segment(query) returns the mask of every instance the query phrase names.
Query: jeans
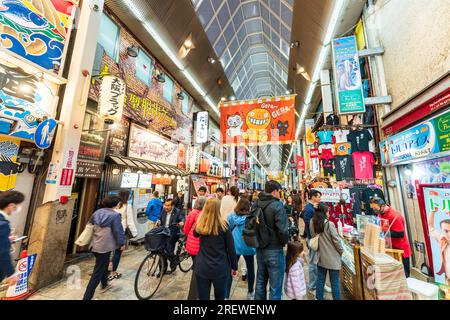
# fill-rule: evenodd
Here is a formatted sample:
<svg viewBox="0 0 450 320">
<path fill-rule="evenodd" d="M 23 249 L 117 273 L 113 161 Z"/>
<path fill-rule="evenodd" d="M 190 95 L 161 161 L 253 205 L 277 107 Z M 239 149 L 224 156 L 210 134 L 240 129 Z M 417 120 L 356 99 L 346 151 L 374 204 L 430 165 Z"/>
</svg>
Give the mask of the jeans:
<svg viewBox="0 0 450 320">
<path fill-rule="evenodd" d="M 112 260 L 112 271 L 115 272 L 117 271 L 119 263 L 120 263 L 121 256 L 122 254 L 122 250 L 121 252 L 120 248 L 119 248 L 114 251 L 114 252 Z"/>
<path fill-rule="evenodd" d="M 316 298 L 318 300 L 324 300 L 324 290 L 327 272 L 329 272 L 330 276 L 330 280 L 333 300 L 341 300 L 340 281 L 340 270 L 335 270 L 327 269 L 317 265 L 318 275 L 317 279 Z"/>
<path fill-rule="evenodd" d="M 214 287 L 214 292 L 215 300 L 225 300 L 225 295 L 227 280 L 227 276 L 221 278 L 215 279 L 206 279 L 196 275 L 198 295 L 198 300 L 210 300 L 210 296 L 211 286 L 212 284 Z M 231 274 L 231 269 L 230 272 Z"/>
<path fill-rule="evenodd" d="M 282 249 L 258 249 L 256 254 L 257 258 L 257 275 L 255 295 L 255 300 L 267 300 L 267 282 L 270 286 L 269 297 L 270 300 L 281 300 L 284 276 L 285 272 L 285 257 Z"/>
<path fill-rule="evenodd" d="M 179 238 L 178 234 L 180 230 L 175 230 L 171 229 L 171 235 L 169 239 L 165 250 L 167 257 L 170 262 L 170 267 L 173 271 L 176 267 L 175 255 L 174 253 L 176 244 Z"/>
<path fill-rule="evenodd" d="M 111 252 L 103 253 L 97 253 L 93 252 L 96 259 L 94 268 L 93 273 L 89 282 L 87 286 L 86 291 L 84 295 L 83 300 L 91 300 L 93 297 L 96 289 L 99 283 L 101 282 L 103 288 L 107 287 L 108 283 L 108 268 L 110 257 Z"/>
<path fill-rule="evenodd" d="M 309 246 L 309 239 L 308 238 L 307 242 L 309 250 L 308 267 L 308 273 L 309 277 L 308 282 L 308 289 L 312 291 L 316 289 L 317 285 L 317 277 L 318 275 L 317 264 L 314 264 L 313 262 L 315 254 L 315 250 L 314 252 Z"/>
<path fill-rule="evenodd" d="M 243 257 L 247 267 L 247 272 L 248 292 L 253 294 L 254 290 L 255 275 L 254 266 L 254 256 L 252 255 L 244 255 Z M 230 272 L 227 280 L 226 297 L 228 300 L 230 296 L 233 279 L 233 278 Z M 240 257 L 238 254 L 237 259 L 239 262 Z"/>
</svg>

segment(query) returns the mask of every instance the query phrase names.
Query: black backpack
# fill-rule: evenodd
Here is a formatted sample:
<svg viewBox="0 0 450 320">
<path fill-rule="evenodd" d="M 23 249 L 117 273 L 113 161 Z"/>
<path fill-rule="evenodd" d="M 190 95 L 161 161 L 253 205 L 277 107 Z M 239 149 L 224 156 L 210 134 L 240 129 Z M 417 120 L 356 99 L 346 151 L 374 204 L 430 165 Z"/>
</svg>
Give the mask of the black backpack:
<svg viewBox="0 0 450 320">
<path fill-rule="evenodd" d="M 264 210 L 273 202 L 269 201 L 262 209 L 257 202 L 252 208 L 249 214 L 246 219 L 244 228 L 242 236 L 244 241 L 248 246 L 256 248 L 263 248 L 267 246 L 270 242 L 272 237 L 270 229 L 267 224 Z"/>
</svg>

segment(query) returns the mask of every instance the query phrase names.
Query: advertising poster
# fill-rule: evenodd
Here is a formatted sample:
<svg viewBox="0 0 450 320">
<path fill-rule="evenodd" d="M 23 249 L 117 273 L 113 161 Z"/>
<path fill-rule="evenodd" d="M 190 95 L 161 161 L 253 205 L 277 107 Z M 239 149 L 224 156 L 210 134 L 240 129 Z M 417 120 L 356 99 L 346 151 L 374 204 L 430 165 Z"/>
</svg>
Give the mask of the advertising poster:
<svg viewBox="0 0 450 320">
<path fill-rule="evenodd" d="M 381 156 L 383 165 L 388 165 L 424 157 L 446 151 L 450 151 L 450 112 L 415 126 L 398 134 L 394 135 L 380 143 Z"/>
<path fill-rule="evenodd" d="M 49 81 L 44 79 L 39 78 L 35 75 L 11 64 L 3 60 L 0 60 L 0 72 L 1 76 L 0 87 L 0 134 L 2 134 L 33 141 L 35 140 L 35 133 L 40 123 L 45 120 L 52 117 L 54 113 L 57 91 L 57 87 Z"/>
<path fill-rule="evenodd" d="M 308 146 L 312 146 L 315 142 L 316 138 L 314 133 L 312 132 L 314 125 L 314 119 L 306 119 L 305 122 L 304 126 L 305 124 L 306 141 L 306 145 Z"/>
<path fill-rule="evenodd" d="M 110 131 L 109 140 L 106 153 L 116 155 L 126 156 L 127 152 L 127 146 L 129 127 L 129 121 L 123 116 L 121 123 L 114 126 L 112 130 Z"/>
<path fill-rule="evenodd" d="M 336 85 L 336 97 L 338 106 L 339 114 L 365 113 L 364 97 L 361 76 L 356 36 L 349 36 L 332 40 L 334 72 Z"/>
<path fill-rule="evenodd" d="M 56 73 L 62 72 L 62 66 L 64 50 L 69 35 L 72 9 L 73 5 L 78 5 L 78 0 L 64 1 L 66 0 L 16 0 L 14 1 L 2 1 L 2 7 L 0 11 L 0 47 L 7 49 L 47 70 L 53 71 Z"/>
<path fill-rule="evenodd" d="M 175 81 L 174 81 L 172 102 L 163 97 L 163 84 L 157 81 L 154 76 L 156 75 L 156 68 L 147 68 L 148 72 L 142 72 L 142 64 L 138 63 L 137 59 L 128 56 L 127 51 L 129 47 L 133 45 L 142 49 L 142 45 L 136 41 L 126 28 L 124 28 L 121 22 L 110 16 L 118 25 L 120 29 L 118 48 L 120 58 L 118 62 L 115 61 L 115 57 L 108 56 L 106 52 L 96 53 L 99 57 L 94 64 L 94 69 L 99 71 L 100 77 L 94 80 L 89 93 L 89 98 L 99 103 L 102 84 L 102 78 L 109 74 L 115 74 L 126 83 L 125 102 L 123 110 L 123 115 L 135 121 L 145 127 L 168 136 L 179 142 L 190 145 L 192 141 L 193 133 L 192 123 L 193 113 L 193 98 L 187 94 L 185 90 Z M 153 56 L 148 52 L 146 52 L 152 64 L 156 64 Z M 177 96 L 180 91 L 184 93 L 184 100 L 179 100 Z M 160 72 L 168 74 L 168 72 L 159 66 L 158 68 Z M 140 79 L 148 77 L 146 82 Z"/>
<path fill-rule="evenodd" d="M 18 171 L 18 163 L 16 163 L 20 142 L 19 140 L 7 138 L 0 137 L 0 191 L 4 191 L 9 190 L 14 188 L 16 184 L 16 179 Z"/>
<path fill-rule="evenodd" d="M 129 151 L 128 154 L 131 157 L 157 162 L 174 166 L 177 166 L 178 162 L 178 144 L 163 138 L 154 133 L 133 124 L 130 131 Z"/>
<path fill-rule="evenodd" d="M 185 170 L 186 168 L 186 147 L 184 144 L 180 143 L 178 147 L 178 168 Z"/>
<path fill-rule="evenodd" d="M 441 285 L 439 295 L 441 299 L 450 300 L 450 188 L 424 188 L 424 198 L 426 211 L 429 236 L 431 247 L 435 282 Z"/>
<path fill-rule="evenodd" d="M 257 100 L 246 100 L 221 103 L 220 108 L 220 125 L 223 144 L 233 145 L 245 143 L 247 145 L 256 145 L 262 143 L 291 143 L 295 138 L 295 95 L 290 96 Z"/>
<path fill-rule="evenodd" d="M 343 189 L 323 188 L 315 188 L 315 190 L 322 192 L 321 201 L 324 202 L 339 203 L 340 199 L 345 199 L 346 203 L 350 203 L 350 193 L 349 189 Z"/>
</svg>

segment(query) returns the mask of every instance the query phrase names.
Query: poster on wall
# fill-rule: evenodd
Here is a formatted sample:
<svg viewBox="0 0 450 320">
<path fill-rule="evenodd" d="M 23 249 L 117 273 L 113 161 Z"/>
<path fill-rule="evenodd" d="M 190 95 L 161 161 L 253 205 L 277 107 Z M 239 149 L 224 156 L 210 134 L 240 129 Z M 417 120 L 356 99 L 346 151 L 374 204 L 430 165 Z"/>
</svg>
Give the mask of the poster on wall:
<svg viewBox="0 0 450 320">
<path fill-rule="evenodd" d="M 74 13 L 73 6 L 78 6 L 78 0 L 64 1 L 66 0 L 10 0 L 8 1 L 1 1 L 0 16 L 0 47 L 7 49 L 47 70 L 52 71 L 58 74 L 62 72 L 62 65 L 64 58 L 64 49 L 67 44 L 69 37 L 72 11 Z"/>
<path fill-rule="evenodd" d="M 355 35 L 343 38 L 333 39 L 332 44 L 334 73 L 337 103 L 339 114 L 345 114 L 364 113 L 365 111 L 364 96 L 362 84 L 358 52 L 357 44 Z"/>
<path fill-rule="evenodd" d="M 9 190 L 14 188 L 16 184 L 16 179 L 18 171 L 18 163 L 16 163 L 18 151 L 20 145 L 20 141 L 15 139 L 5 138 L 0 136 L 0 191 L 4 191 Z"/>
<path fill-rule="evenodd" d="M 161 137 L 156 134 L 138 126 L 132 124 L 130 132 L 130 136 L 128 156 L 170 165 L 177 166 L 178 162 L 178 144 Z"/>
<path fill-rule="evenodd" d="M 289 143 L 293 141 L 295 137 L 295 95 L 257 100 L 247 100 L 228 102 L 220 104 L 220 125 L 223 144 L 234 145 L 238 144 L 255 145 L 262 143 Z"/>
<path fill-rule="evenodd" d="M 315 121 L 314 123 L 314 119 L 306 119 L 305 121 L 306 145 L 309 146 L 313 145 L 315 143 L 316 137 L 315 139 L 315 135 L 312 131 L 314 127 Z"/>
<path fill-rule="evenodd" d="M 441 289 L 446 289 L 448 294 L 450 287 L 450 188 L 423 188 L 429 236 L 431 247 L 435 282 L 445 286 Z M 449 301 L 450 297 L 447 296 Z"/>
<path fill-rule="evenodd" d="M 413 164 L 412 177 L 419 184 L 449 183 L 450 183 L 450 156 L 440 158 L 416 163 Z"/>
<path fill-rule="evenodd" d="M 383 165 L 390 165 L 401 162 L 429 156 L 430 155 L 448 151 L 450 150 L 450 112 L 424 122 L 398 134 L 392 136 L 385 140 L 380 142 L 381 157 Z"/>
<path fill-rule="evenodd" d="M 40 123 L 47 119 L 51 118 L 54 113 L 57 91 L 57 87 L 48 80 L 42 79 L 35 75 L 11 64 L 3 60 L 0 60 L 0 72 L 1 76 L 0 87 L 0 134 L 8 135 L 14 137 L 34 141 L 35 137 L 35 133 Z"/>
<path fill-rule="evenodd" d="M 126 156 L 127 150 L 127 146 L 129 127 L 129 121 L 123 116 L 121 123 L 114 126 L 112 130 L 110 131 L 109 140 L 107 147 L 106 153 L 116 155 Z"/>
</svg>

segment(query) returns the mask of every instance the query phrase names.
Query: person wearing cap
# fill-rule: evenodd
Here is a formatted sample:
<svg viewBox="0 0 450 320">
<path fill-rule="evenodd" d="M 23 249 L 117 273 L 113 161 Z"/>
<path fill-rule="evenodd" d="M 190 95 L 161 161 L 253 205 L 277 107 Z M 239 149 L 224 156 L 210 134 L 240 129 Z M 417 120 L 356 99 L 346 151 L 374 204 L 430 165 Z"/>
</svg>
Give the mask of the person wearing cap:
<svg viewBox="0 0 450 320">
<path fill-rule="evenodd" d="M 387 205 L 384 200 L 378 197 L 372 197 L 369 202 L 372 209 L 380 218 L 387 219 L 389 223 L 389 228 L 382 231 L 387 232 L 386 237 L 391 239 L 392 248 L 395 249 L 403 250 L 403 263 L 405 271 L 405 274 L 407 278 L 410 276 L 410 262 L 411 250 L 409 242 L 407 236 L 404 217 L 399 212 L 395 210 L 390 206 Z"/>
</svg>

